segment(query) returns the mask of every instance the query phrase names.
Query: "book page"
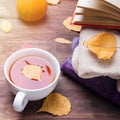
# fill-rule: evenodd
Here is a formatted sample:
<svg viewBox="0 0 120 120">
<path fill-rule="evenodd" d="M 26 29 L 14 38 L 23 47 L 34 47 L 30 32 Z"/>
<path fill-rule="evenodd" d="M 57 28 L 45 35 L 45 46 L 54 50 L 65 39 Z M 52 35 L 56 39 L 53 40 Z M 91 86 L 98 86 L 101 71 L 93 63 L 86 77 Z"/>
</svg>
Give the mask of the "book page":
<svg viewBox="0 0 120 120">
<path fill-rule="evenodd" d="M 75 10 L 74 13 L 71 23 L 75 24 L 92 26 L 96 25 L 94 26 L 103 26 L 116 28 L 120 28 L 120 0 L 78 0 L 78 2 Z"/>
<path fill-rule="evenodd" d="M 118 11 L 117 15 L 118 14 L 120 13 L 120 8 L 119 8 L 114 4 L 111 2 L 109 1 L 111 0 L 97 0 L 100 1 L 105 5 L 108 6 L 112 9 L 116 9 L 114 10 Z"/>
<path fill-rule="evenodd" d="M 92 9 L 92 10 L 88 8 L 83 9 L 85 8 L 80 8 L 76 7 L 75 11 L 75 15 L 79 15 L 90 16 L 94 16 L 99 17 L 97 16 L 102 17 L 106 17 L 111 19 L 118 20 L 120 21 L 120 17 L 116 17 L 116 16 L 109 14 L 104 13 L 106 12 L 99 11 L 99 12 L 96 10 Z"/>
<path fill-rule="evenodd" d="M 115 7 L 112 7 L 111 4 L 109 6 L 108 2 L 104 2 L 103 0 L 78 0 L 77 7 L 87 8 L 97 10 L 104 12 L 109 13 L 112 15 L 114 15 L 118 17 L 120 17 L 120 16 L 119 13 L 120 15 L 120 10 L 115 9 Z"/>
<path fill-rule="evenodd" d="M 115 27 L 119 27 L 120 29 L 120 25 L 119 22 L 108 18 L 106 18 L 102 17 L 104 18 L 91 16 L 85 17 L 82 15 L 75 15 L 74 18 L 73 22 L 71 23 L 73 23 L 81 25 L 89 25 L 87 26 L 92 25 L 104 26 L 108 27 L 106 26 L 110 26 L 114 28 Z"/>
<path fill-rule="evenodd" d="M 120 0 L 104 0 L 114 5 L 119 8 L 120 8 Z"/>
</svg>

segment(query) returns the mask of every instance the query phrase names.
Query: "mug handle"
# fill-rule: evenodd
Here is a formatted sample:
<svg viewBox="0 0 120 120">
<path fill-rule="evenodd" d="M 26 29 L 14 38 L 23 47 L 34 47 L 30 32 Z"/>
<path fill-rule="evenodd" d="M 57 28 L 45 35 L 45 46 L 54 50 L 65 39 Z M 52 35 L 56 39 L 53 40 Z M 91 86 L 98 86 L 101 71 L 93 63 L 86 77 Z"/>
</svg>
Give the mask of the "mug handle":
<svg viewBox="0 0 120 120">
<path fill-rule="evenodd" d="M 13 105 L 14 110 L 18 112 L 22 112 L 26 106 L 28 102 L 28 100 L 26 96 L 26 93 L 21 91 L 19 91 L 16 95 L 14 100 Z"/>
</svg>

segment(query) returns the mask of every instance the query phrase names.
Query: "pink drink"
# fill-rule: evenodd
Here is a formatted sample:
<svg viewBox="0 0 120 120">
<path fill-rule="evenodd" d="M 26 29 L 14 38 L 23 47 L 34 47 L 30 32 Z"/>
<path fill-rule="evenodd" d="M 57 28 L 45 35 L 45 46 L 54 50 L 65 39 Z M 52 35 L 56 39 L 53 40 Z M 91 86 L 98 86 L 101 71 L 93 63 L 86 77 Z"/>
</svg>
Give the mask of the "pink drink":
<svg viewBox="0 0 120 120">
<path fill-rule="evenodd" d="M 21 58 L 14 62 L 10 69 L 10 71 L 9 75 L 11 80 L 15 85 L 25 89 L 39 89 L 44 87 L 48 85 L 53 81 L 54 81 L 55 75 L 54 67 L 46 60 L 42 58 L 35 56 L 29 56 Z M 40 82 L 39 80 L 31 79 L 23 75 L 22 71 L 24 67 L 26 64 L 37 65 L 35 66 L 40 66 L 42 71 L 40 75 Z"/>
</svg>

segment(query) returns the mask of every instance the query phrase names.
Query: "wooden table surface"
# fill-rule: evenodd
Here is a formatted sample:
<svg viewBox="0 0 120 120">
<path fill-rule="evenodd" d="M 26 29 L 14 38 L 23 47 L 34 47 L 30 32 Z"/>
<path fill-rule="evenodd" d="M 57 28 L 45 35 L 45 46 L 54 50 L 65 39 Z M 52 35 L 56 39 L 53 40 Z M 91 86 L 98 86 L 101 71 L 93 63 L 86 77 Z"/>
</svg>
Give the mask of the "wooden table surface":
<svg viewBox="0 0 120 120">
<path fill-rule="evenodd" d="M 8 3 L 8 0 L 0 0 L 0 18 L 0 22 L 5 18 L 9 20 L 12 24 L 13 27 L 11 32 L 10 33 L 6 33 L 1 30 L 0 31 L 0 120 L 53 120 L 57 119 L 60 120 L 65 119 L 65 120 L 69 119 L 74 120 L 119 120 L 120 118 L 120 109 L 119 107 L 114 105 L 98 95 L 97 95 L 81 85 L 76 82 L 72 79 L 66 76 L 61 72 L 58 85 L 57 86 L 54 91 L 54 92 L 58 92 L 65 96 L 70 100 L 72 107 L 71 112 L 66 116 L 59 117 L 50 115 L 51 114 L 45 113 L 36 113 L 36 112 L 40 107 L 43 101 L 43 100 L 36 101 L 32 102 L 29 102 L 26 108 L 22 113 L 18 113 L 13 110 L 12 104 L 14 97 L 14 95 L 10 92 L 6 82 L 3 70 L 5 61 L 9 55 L 10 55 L 14 52 L 20 49 L 22 45 L 29 44 L 29 45 L 47 50 L 56 56 L 56 57 L 60 63 L 60 64 L 64 61 L 69 57 L 70 57 L 72 52 L 71 49 L 71 44 L 63 44 L 57 43 L 53 40 L 56 38 L 61 37 L 68 39 L 72 41 L 73 37 L 79 36 L 79 33 L 66 29 L 62 24 L 64 19 L 65 19 L 73 14 L 77 0 L 61 0 L 60 4 L 56 6 L 48 6 L 48 9 L 47 14 L 44 20 L 36 24 L 27 24 L 21 21 L 18 16 L 16 10 L 16 0 L 10 0 Z M 3 11 L 1 11 L 2 8 Z"/>
</svg>

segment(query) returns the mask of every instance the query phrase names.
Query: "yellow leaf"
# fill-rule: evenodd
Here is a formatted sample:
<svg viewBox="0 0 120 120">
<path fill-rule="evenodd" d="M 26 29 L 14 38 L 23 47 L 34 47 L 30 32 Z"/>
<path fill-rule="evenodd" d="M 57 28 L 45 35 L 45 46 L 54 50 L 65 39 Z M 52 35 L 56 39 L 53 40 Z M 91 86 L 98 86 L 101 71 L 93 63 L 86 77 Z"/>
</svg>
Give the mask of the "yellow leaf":
<svg viewBox="0 0 120 120">
<path fill-rule="evenodd" d="M 69 17 L 63 21 L 63 25 L 68 29 L 73 31 L 80 32 L 81 28 L 81 26 L 80 25 L 76 25 L 70 24 L 72 17 Z"/>
<path fill-rule="evenodd" d="M 89 51 L 90 50 L 95 54 L 96 54 L 99 59 L 107 60 L 111 59 L 114 54 L 116 50 L 116 40 L 115 36 L 111 33 L 107 32 L 101 32 L 99 33 L 88 40 L 84 42 L 84 45 L 88 47 Z"/>
<path fill-rule="evenodd" d="M 27 64 L 27 66 L 26 64 L 22 71 L 23 75 L 28 78 L 31 79 L 40 80 L 40 76 L 42 71 L 40 67 L 41 66 L 31 65 Z"/>
<path fill-rule="evenodd" d="M 12 26 L 11 22 L 10 22 L 7 20 L 3 20 L 1 23 L 1 29 L 5 32 L 10 32 L 12 30 Z"/>
<path fill-rule="evenodd" d="M 66 115 L 70 112 L 71 108 L 71 105 L 68 99 L 64 96 L 59 93 L 51 93 L 44 101 L 43 105 L 42 106 L 37 112 L 47 112 L 52 114 L 55 115 L 59 116 Z"/>
<path fill-rule="evenodd" d="M 60 3 L 60 0 L 47 0 L 47 3 L 51 5 L 56 5 Z"/>
<path fill-rule="evenodd" d="M 71 42 L 71 41 L 64 38 L 56 38 L 55 41 L 56 42 L 64 44 L 70 44 Z"/>
</svg>

